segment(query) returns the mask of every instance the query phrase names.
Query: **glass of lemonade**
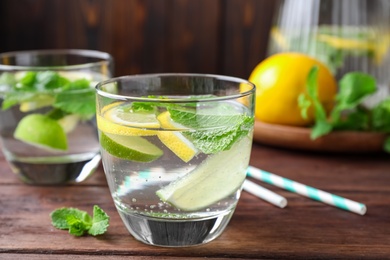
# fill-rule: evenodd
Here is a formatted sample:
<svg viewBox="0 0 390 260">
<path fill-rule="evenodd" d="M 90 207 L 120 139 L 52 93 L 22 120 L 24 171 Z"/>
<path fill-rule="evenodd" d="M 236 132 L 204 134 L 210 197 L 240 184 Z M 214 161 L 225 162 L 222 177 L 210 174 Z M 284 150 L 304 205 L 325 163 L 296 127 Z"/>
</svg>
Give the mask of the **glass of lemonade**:
<svg viewBox="0 0 390 260">
<path fill-rule="evenodd" d="M 97 134 L 95 116 L 96 106 L 95 87 L 98 82 L 112 77 L 113 59 L 108 53 L 90 50 L 59 49 L 55 50 L 16 51 L 0 54 L 0 98 L 1 102 L 0 117 L 0 134 L 3 152 L 13 171 L 26 183 L 40 185 L 56 185 L 83 181 L 93 172 L 99 164 L 101 159 Z"/>
<path fill-rule="evenodd" d="M 113 200 L 120 215 L 129 232 L 138 240 L 151 245 L 174 247 L 196 245 L 206 243 L 216 238 L 223 232 L 233 213 L 239 198 L 250 157 L 254 119 L 254 101 L 255 85 L 245 80 L 225 76 L 194 74 L 152 74 L 119 77 L 97 84 L 97 118 L 103 166 Z"/>
</svg>

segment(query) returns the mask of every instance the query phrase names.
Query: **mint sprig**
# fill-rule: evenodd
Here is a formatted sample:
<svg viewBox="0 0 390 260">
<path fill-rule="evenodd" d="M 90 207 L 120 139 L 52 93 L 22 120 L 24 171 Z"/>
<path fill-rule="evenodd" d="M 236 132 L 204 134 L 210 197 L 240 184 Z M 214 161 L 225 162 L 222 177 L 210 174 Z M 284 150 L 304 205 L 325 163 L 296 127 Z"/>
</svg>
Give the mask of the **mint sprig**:
<svg viewBox="0 0 390 260">
<path fill-rule="evenodd" d="M 254 118 L 241 113 L 236 109 L 238 108 L 229 103 L 214 102 L 203 106 L 193 107 L 181 107 L 177 106 L 173 107 L 168 107 L 171 117 L 175 122 L 185 126 L 196 131 L 187 131 L 183 133 L 195 146 L 197 148 L 206 154 L 213 154 L 222 151 L 229 150 L 234 143 L 242 137 L 248 134 L 254 123 Z"/>
<path fill-rule="evenodd" d="M 2 109 L 5 110 L 13 106 L 27 102 L 33 101 L 41 103 L 45 106 L 51 105 L 56 108 L 64 111 L 64 114 L 75 114 L 79 115 L 83 118 L 91 118 L 95 113 L 95 102 L 94 90 L 90 86 L 90 81 L 86 79 L 80 79 L 72 81 L 54 71 L 41 71 L 35 72 L 31 71 L 26 73 L 20 78 L 16 78 L 14 74 L 8 73 L 4 73 L 0 78 L 0 85 L 8 86 L 2 105 Z M 81 95 L 80 92 L 73 90 L 83 90 Z"/>
<path fill-rule="evenodd" d="M 93 214 L 92 218 L 86 211 L 84 211 L 74 208 L 68 208 L 66 207 L 57 209 L 50 214 L 53 226 L 59 229 L 64 230 L 68 229 L 70 234 L 77 236 L 81 236 L 87 233 L 90 235 L 95 236 L 103 234 L 106 232 L 109 225 L 109 216 L 98 206 L 94 204 L 93 210 Z"/>
<path fill-rule="evenodd" d="M 339 90 L 335 100 L 335 104 L 329 116 L 325 114 L 325 110 L 318 97 L 317 89 L 318 69 L 312 68 L 308 75 L 306 88 L 307 94 L 302 94 L 298 97 L 298 101 L 301 106 L 301 114 L 304 116 L 307 112 L 308 104 L 313 104 L 315 113 L 315 122 L 311 132 L 311 137 L 313 140 L 319 137 L 327 134 L 333 131 L 347 130 L 358 131 L 366 131 L 388 133 L 390 134 L 390 98 L 387 98 L 377 103 L 373 108 L 369 108 L 364 105 L 364 100 L 377 91 L 376 81 L 375 78 L 368 74 L 359 72 L 351 72 L 344 75 L 339 82 Z M 390 152 L 390 137 L 385 140 L 383 147 L 386 152 Z"/>
</svg>

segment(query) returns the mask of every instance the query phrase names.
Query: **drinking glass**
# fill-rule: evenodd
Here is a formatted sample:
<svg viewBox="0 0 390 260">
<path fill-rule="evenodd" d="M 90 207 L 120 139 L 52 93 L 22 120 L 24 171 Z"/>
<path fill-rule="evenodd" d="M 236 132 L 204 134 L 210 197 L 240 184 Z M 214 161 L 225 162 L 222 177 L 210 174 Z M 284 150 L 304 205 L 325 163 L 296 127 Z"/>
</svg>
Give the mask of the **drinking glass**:
<svg viewBox="0 0 390 260">
<path fill-rule="evenodd" d="M 91 175 L 99 164 L 101 159 L 97 134 L 95 117 L 96 105 L 94 88 L 98 82 L 112 78 L 113 60 L 110 54 L 91 50 L 60 49 L 56 50 L 38 50 L 9 52 L 0 54 L 0 97 L 1 101 L 0 122 L 0 135 L 2 150 L 13 171 L 24 183 L 40 185 L 56 185 L 81 182 Z"/>
<path fill-rule="evenodd" d="M 147 244 L 172 247 L 197 245 L 211 241 L 222 233 L 234 212 L 242 187 L 250 157 L 254 118 L 254 85 L 246 80 L 226 76 L 191 74 L 151 74 L 119 77 L 97 84 L 97 120 L 103 165 L 109 188 L 117 209 L 126 227 L 135 238 Z"/>
<path fill-rule="evenodd" d="M 372 106 L 389 95 L 390 87 L 390 1 L 386 0 L 315 0 L 311 1 L 303 0 L 281 0 L 277 8 L 273 26 L 271 30 L 268 52 L 269 55 L 281 52 L 299 52 L 308 54 L 323 62 L 333 73 L 338 81 L 345 73 L 356 71 L 368 73 L 377 79 L 378 91 L 366 101 L 366 106 Z"/>
</svg>

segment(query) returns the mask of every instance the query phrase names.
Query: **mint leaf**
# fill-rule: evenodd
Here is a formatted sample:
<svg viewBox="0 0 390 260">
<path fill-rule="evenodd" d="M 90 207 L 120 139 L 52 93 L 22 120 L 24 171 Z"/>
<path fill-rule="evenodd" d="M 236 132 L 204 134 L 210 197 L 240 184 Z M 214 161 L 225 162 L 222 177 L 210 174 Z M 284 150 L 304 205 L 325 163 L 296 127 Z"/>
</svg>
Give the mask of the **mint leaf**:
<svg viewBox="0 0 390 260">
<path fill-rule="evenodd" d="M 308 110 L 312 103 L 305 93 L 301 93 L 298 97 L 298 105 L 301 110 L 301 116 L 303 119 L 307 119 L 308 117 Z"/>
<path fill-rule="evenodd" d="M 103 234 L 106 232 L 109 225 L 109 216 L 99 207 L 95 205 L 93 209 L 93 214 L 92 225 L 90 229 L 88 230 L 88 234 L 95 236 L 98 235 Z"/>
<path fill-rule="evenodd" d="M 26 92 L 19 91 L 15 92 L 7 92 L 5 95 L 2 105 L 2 109 L 4 110 L 8 109 L 13 106 L 27 101 L 33 100 L 40 94 L 38 94 L 34 92 Z"/>
<path fill-rule="evenodd" d="M 333 122 L 333 130 L 349 130 L 362 131 L 369 130 L 370 128 L 370 117 L 366 110 L 362 109 L 359 106 L 356 111 L 354 111 L 350 112 L 343 120 L 336 121 L 338 122 Z"/>
<path fill-rule="evenodd" d="M 82 92 L 76 91 L 72 91 L 68 90 L 57 94 L 53 107 L 58 108 L 68 113 L 73 114 L 78 114 L 84 118 L 88 118 L 94 115 L 96 110 L 96 105 L 95 90 L 90 88 L 86 89 L 81 91 Z"/>
<path fill-rule="evenodd" d="M 244 109 L 241 107 L 235 106 L 231 103 L 226 102 L 226 103 L 215 102 L 204 105 L 199 105 L 196 107 L 186 107 L 182 106 L 168 107 L 168 110 L 172 119 L 176 122 L 184 126 L 197 131 L 189 131 L 182 133 L 200 150 L 206 154 L 211 154 L 230 149 L 233 144 L 242 137 L 248 134 L 254 123 L 254 118 L 241 113 L 238 109 Z"/>
<path fill-rule="evenodd" d="M 45 71 L 41 72 L 37 72 L 36 79 L 34 85 L 35 89 L 40 91 L 57 89 L 66 87 L 69 83 L 70 81 L 65 78 L 60 76 L 57 72 L 53 71 Z"/>
<path fill-rule="evenodd" d="M 307 79 L 306 84 L 307 93 L 314 107 L 315 119 L 315 123 L 312 130 L 311 135 L 311 139 L 315 139 L 332 131 L 332 125 L 328 122 L 327 117 L 326 111 L 319 99 L 318 94 L 317 79 L 318 81 L 318 72 L 319 68 L 315 65 L 309 72 Z"/>
<path fill-rule="evenodd" d="M 85 118 L 89 118 L 95 114 L 95 102 L 94 89 L 90 88 L 90 80 L 82 79 L 71 81 L 54 71 L 45 71 L 33 72 L 31 71 L 26 73 L 18 80 L 10 73 L 0 78 L 0 84 L 6 85 L 7 90 L 3 101 L 2 108 L 4 110 L 16 105 L 26 102 L 43 102 L 40 97 L 46 96 L 45 104 L 50 106 L 53 102 L 52 101 L 48 104 L 47 100 L 55 100 L 55 107 L 63 110 L 68 113 L 72 113 L 80 115 Z M 84 92 L 77 92 L 73 93 L 74 90 L 84 90 L 86 94 L 84 97 Z"/>
<path fill-rule="evenodd" d="M 385 152 L 390 153 L 390 137 L 387 137 L 385 140 L 383 148 Z"/>
<path fill-rule="evenodd" d="M 229 150 L 235 142 L 248 134 L 254 123 L 254 119 L 250 117 L 246 116 L 242 116 L 240 122 L 232 126 L 209 130 L 205 130 L 184 132 L 184 135 L 191 140 L 194 145 L 205 154 L 214 154 L 221 151 Z"/>
<path fill-rule="evenodd" d="M 76 236 L 81 236 L 89 229 L 90 223 L 78 218 L 73 215 L 68 215 L 70 216 L 67 216 L 66 220 L 69 226 L 69 233 Z"/>
<path fill-rule="evenodd" d="M 331 114 L 331 118 L 334 123 L 340 120 L 342 110 L 350 110 L 354 109 L 361 103 L 363 99 L 372 94 L 376 91 L 376 83 L 375 78 L 367 74 L 362 73 L 358 72 L 351 72 L 344 75 L 339 82 L 339 91 L 336 97 L 336 104 Z"/>
<path fill-rule="evenodd" d="M 80 210 L 75 208 L 61 208 L 54 211 L 50 214 L 52 221 L 52 225 L 57 228 L 63 230 L 68 229 L 70 234 L 77 236 L 81 236 L 87 232 L 89 234 L 94 236 L 102 234 L 106 232 L 109 225 L 109 216 L 99 207 L 95 204 L 93 211 L 93 218 L 85 211 Z"/>
<path fill-rule="evenodd" d="M 68 220 L 67 220 L 70 215 L 76 219 L 77 219 L 89 222 L 91 221 L 91 218 L 86 211 L 84 211 L 74 208 L 61 208 L 56 210 L 51 213 L 51 217 L 53 226 L 59 229 L 69 229 L 70 226 Z"/>
<path fill-rule="evenodd" d="M 376 105 L 372 110 L 371 117 L 373 130 L 379 131 L 382 132 L 390 132 L 390 99 L 385 99 Z"/>
<path fill-rule="evenodd" d="M 228 103 L 210 103 L 210 104 L 198 106 L 199 107 L 186 107 L 182 106 L 168 107 L 168 110 L 170 114 L 172 119 L 176 122 L 181 124 L 187 127 L 195 129 L 207 129 L 215 127 L 219 128 L 224 126 L 228 127 L 240 123 L 242 120 L 243 115 L 239 113 L 233 105 Z"/>
<path fill-rule="evenodd" d="M 90 88 L 90 81 L 86 79 L 80 79 L 73 81 L 66 85 L 64 85 L 64 89 L 69 90 L 83 89 L 87 89 Z"/>
</svg>

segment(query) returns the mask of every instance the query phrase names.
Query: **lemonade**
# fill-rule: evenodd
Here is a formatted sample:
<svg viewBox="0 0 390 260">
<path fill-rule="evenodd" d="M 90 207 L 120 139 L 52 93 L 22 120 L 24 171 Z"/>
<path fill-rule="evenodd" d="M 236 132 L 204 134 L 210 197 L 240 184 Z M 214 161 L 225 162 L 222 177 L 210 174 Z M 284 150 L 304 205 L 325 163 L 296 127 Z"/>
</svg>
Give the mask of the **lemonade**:
<svg viewBox="0 0 390 260">
<path fill-rule="evenodd" d="M 43 50 L 41 51 L 27 51 L 4 53 L 0 55 L 0 132 L 3 152 L 13 171 L 26 183 L 43 185 L 60 184 L 84 181 L 96 168 L 100 162 L 100 153 L 95 118 L 96 104 L 94 88 L 98 81 L 106 80 L 111 76 L 110 65 L 111 55 L 95 51 L 77 50 Z"/>
<path fill-rule="evenodd" d="M 235 97 L 219 100 L 217 96 L 182 96 L 151 96 L 138 100 L 118 102 L 114 101 L 107 103 L 110 98 L 98 90 L 98 107 L 97 120 L 104 168 L 112 196 L 121 218 L 132 235 L 139 240 L 149 244 L 165 246 L 185 246 L 206 243 L 221 234 L 233 213 L 240 195 L 242 184 L 246 176 L 246 169 L 249 163 L 252 140 L 253 122 L 253 108 L 247 107 Z M 252 90 L 246 95 L 253 95 Z"/>
</svg>

